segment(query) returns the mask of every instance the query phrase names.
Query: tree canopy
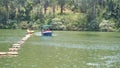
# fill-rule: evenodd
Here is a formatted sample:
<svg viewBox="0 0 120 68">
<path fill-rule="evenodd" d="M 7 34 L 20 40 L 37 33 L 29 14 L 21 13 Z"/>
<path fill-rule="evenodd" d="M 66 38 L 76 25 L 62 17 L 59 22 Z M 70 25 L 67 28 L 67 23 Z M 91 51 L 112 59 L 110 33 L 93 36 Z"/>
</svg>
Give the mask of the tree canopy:
<svg viewBox="0 0 120 68">
<path fill-rule="evenodd" d="M 42 28 L 41 27 L 42 25 L 47 24 L 52 24 L 58 21 L 51 21 L 55 18 L 59 18 L 61 23 L 61 25 L 58 24 L 54 25 L 58 31 L 58 27 L 62 27 L 59 29 L 66 30 L 83 30 L 98 31 L 102 29 L 102 27 L 100 27 L 100 24 L 104 22 L 103 21 L 107 20 L 108 21 L 106 25 L 103 26 L 108 26 L 109 24 L 113 24 L 104 30 L 109 31 L 111 31 L 120 30 L 120 0 L 0 0 L 0 28 L 8 29 L 9 28 L 14 28 L 12 29 L 19 28 L 27 28 L 30 26 L 36 29 Z"/>
</svg>

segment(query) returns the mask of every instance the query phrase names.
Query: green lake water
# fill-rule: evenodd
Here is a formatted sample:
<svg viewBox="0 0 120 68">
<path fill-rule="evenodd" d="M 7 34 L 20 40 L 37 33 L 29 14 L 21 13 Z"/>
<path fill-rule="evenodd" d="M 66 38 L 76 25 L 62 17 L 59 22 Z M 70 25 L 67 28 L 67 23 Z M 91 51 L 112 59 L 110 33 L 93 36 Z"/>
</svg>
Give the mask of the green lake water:
<svg viewBox="0 0 120 68">
<path fill-rule="evenodd" d="M 120 33 L 116 32 L 85 32 L 67 31 L 54 31 L 53 36 L 51 37 L 44 37 L 34 34 L 30 39 L 26 41 L 22 47 L 19 52 L 19 56 L 17 57 L 0 58 L 0 66 L 3 66 L 1 68 L 120 68 Z"/>
</svg>

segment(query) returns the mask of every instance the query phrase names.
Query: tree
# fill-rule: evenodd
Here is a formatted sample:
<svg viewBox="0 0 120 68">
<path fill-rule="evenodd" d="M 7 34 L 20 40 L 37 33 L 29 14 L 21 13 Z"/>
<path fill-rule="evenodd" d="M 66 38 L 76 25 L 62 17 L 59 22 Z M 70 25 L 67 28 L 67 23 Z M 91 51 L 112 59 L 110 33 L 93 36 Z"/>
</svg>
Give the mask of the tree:
<svg viewBox="0 0 120 68">
<path fill-rule="evenodd" d="M 63 14 L 64 7 L 66 3 L 66 0 L 58 0 L 58 4 L 60 5 L 61 11 L 60 9 L 60 14 Z"/>
<path fill-rule="evenodd" d="M 56 0 L 51 0 L 50 4 L 52 8 L 53 17 L 55 17 L 55 13 L 56 11 L 55 10 L 57 2 Z"/>
<path fill-rule="evenodd" d="M 46 14 L 47 8 L 49 5 L 49 0 L 44 0 L 44 14 Z"/>
</svg>

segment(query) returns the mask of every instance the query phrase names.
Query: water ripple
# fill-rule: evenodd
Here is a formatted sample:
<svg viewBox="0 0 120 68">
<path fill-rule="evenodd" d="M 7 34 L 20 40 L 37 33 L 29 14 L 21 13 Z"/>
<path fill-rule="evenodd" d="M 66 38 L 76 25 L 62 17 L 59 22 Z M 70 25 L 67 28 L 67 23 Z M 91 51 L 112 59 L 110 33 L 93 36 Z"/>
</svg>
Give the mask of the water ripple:
<svg viewBox="0 0 120 68">
<path fill-rule="evenodd" d="M 48 46 L 55 46 L 59 47 L 72 48 L 77 48 L 86 49 L 93 50 L 97 49 L 104 50 L 119 50 L 120 47 L 116 44 L 107 45 L 101 44 L 92 44 L 94 45 L 85 44 L 87 45 L 83 44 L 73 44 L 65 43 L 61 43 L 49 42 L 45 43 L 47 42 L 42 42 L 41 45 Z M 32 44 L 36 45 L 40 45 L 40 43 L 38 42 L 33 42 Z"/>
</svg>

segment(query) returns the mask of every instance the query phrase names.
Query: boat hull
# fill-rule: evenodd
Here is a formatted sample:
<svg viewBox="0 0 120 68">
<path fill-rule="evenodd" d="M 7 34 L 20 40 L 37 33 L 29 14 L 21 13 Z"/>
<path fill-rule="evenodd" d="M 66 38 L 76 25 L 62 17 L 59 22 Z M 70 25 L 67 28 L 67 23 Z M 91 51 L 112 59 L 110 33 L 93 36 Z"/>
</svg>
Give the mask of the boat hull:
<svg viewBox="0 0 120 68">
<path fill-rule="evenodd" d="M 42 31 L 42 36 L 52 36 L 52 31 L 44 31 L 43 33 Z"/>
</svg>

